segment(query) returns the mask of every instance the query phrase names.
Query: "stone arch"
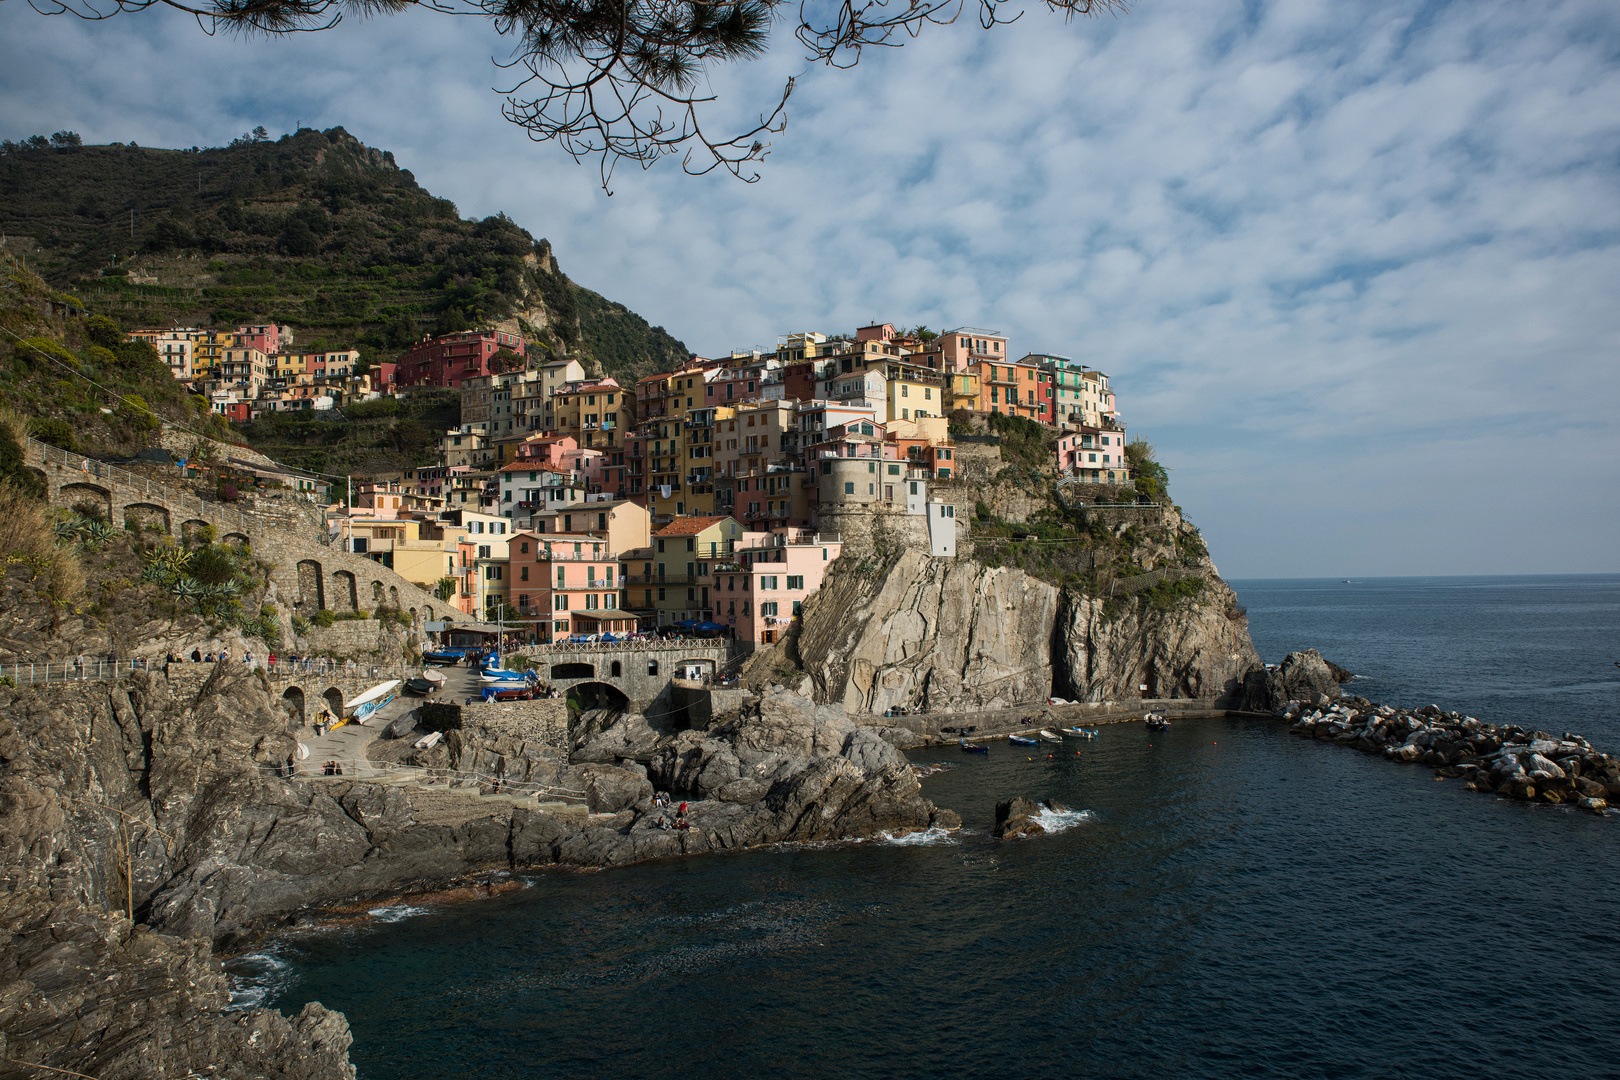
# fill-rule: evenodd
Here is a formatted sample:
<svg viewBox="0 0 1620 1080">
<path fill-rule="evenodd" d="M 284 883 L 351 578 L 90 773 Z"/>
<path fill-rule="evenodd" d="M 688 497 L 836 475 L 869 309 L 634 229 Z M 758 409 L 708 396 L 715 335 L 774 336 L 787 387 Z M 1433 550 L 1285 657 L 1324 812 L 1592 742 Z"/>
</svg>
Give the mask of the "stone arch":
<svg viewBox="0 0 1620 1080">
<path fill-rule="evenodd" d="M 435 615 L 434 608 L 430 605 L 424 605 L 422 609 L 423 618 L 427 621 L 435 621 Z"/>
<path fill-rule="evenodd" d="M 614 678 L 618 678 L 622 677 L 622 663 L 617 660 L 611 661 L 610 676 Z"/>
<path fill-rule="evenodd" d="M 302 611 L 311 612 L 326 609 L 321 564 L 315 560 L 305 559 L 298 562 L 296 566 L 298 582 L 298 594 Z"/>
<path fill-rule="evenodd" d="M 223 542 L 237 544 L 244 547 L 250 546 L 250 539 L 246 534 L 239 532 L 229 532 L 224 535 Z"/>
<path fill-rule="evenodd" d="M 125 505 L 123 511 L 126 528 L 132 522 L 137 522 L 143 527 L 156 525 L 166 532 L 170 532 L 170 515 L 167 507 L 154 503 L 138 502 Z"/>
<path fill-rule="evenodd" d="M 188 544 L 197 541 L 202 531 L 211 527 L 211 523 L 201 519 L 192 518 L 181 522 L 181 532 L 184 539 Z"/>
<path fill-rule="evenodd" d="M 281 696 L 283 702 L 290 710 L 295 720 L 301 725 L 306 719 L 304 693 L 301 687 L 294 685 L 288 687 Z"/>
<path fill-rule="evenodd" d="M 415 625 L 417 618 L 417 609 L 413 607 L 409 609 L 409 615 L 412 621 L 413 626 Z"/>
<path fill-rule="evenodd" d="M 594 665 L 582 662 L 570 662 L 568 663 L 554 664 L 551 669 L 550 678 L 554 680 L 561 680 L 581 678 L 588 679 L 596 677 Z"/>
<path fill-rule="evenodd" d="M 378 580 L 371 581 L 372 597 L 372 601 L 375 607 L 381 607 L 384 603 L 385 595 L 383 583 Z"/>
<path fill-rule="evenodd" d="M 335 716 L 341 717 L 343 712 L 344 693 L 338 688 L 333 685 L 323 692 L 322 697 Z"/>
<path fill-rule="evenodd" d="M 390 585 L 387 590 L 388 596 L 388 606 L 393 609 L 397 610 L 400 604 L 397 586 Z"/>
<path fill-rule="evenodd" d="M 83 503 L 93 503 L 100 511 L 100 516 L 110 521 L 112 514 L 112 496 L 108 489 L 99 485 L 83 482 L 74 482 L 62 485 L 59 491 L 59 496 L 62 504 L 71 508 Z"/>
<path fill-rule="evenodd" d="M 630 704 L 628 696 L 622 691 L 608 683 L 597 681 L 588 681 L 576 685 L 568 689 L 568 697 L 577 699 L 581 709 L 626 709 Z"/>
<path fill-rule="evenodd" d="M 358 602 L 356 580 L 352 572 L 344 570 L 332 572 L 333 592 L 332 600 L 335 611 L 358 611 Z"/>
</svg>

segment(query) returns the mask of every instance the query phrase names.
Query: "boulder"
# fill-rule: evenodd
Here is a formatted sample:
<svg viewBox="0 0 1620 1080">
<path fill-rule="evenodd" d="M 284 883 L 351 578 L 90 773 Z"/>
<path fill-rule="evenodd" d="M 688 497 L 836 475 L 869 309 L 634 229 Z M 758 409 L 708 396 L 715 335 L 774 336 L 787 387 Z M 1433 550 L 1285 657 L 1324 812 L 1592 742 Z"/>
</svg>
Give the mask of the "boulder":
<svg viewBox="0 0 1620 1080">
<path fill-rule="evenodd" d="M 1276 669 L 1260 669 L 1249 672 L 1244 678 L 1242 688 L 1243 708 L 1249 711 L 1278 711 L 1294 700 L 1330 705 L 1340 698 L 1339 682 L 1332 668 L 1315 649 L 1288 653 Z"/>
<path fill-rule="evenodd" d="M 1043 809 L 1039 804 L 1027 798 L 1016 797 L 998 803 L 995 809 L 994 835 L 999 838 L 1012 838 L 1043 835 L 1046 830 L 1036 819 Z"/>
<path fill-rule="evenodd" d="M 613 813 L 633 806 L 653 796 L 653 786 L 645 777 L 629 770 L 614 766 L 593 764 L 585 766 L 580 770 L 589 809 L 594 813 Z"/>
</svg>

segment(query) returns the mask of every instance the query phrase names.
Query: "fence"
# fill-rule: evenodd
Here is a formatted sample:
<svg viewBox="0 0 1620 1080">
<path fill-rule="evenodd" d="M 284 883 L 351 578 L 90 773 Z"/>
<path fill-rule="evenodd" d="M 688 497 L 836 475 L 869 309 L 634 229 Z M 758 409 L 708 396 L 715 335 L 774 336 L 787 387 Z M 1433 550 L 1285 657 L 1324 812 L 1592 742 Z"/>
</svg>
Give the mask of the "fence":
<svg viewBox="0 0 1620 1080">
<path fill-rule="evenodd" d="M 184 511 L 203 515 L 213 515 L 245 531 L 251 526 L 248 517 L 240 511 L 221 507 L 163 484 L 94 459 L 58 448 L 28 437 L 26 450 L 32 454 L 37 453 L 45 464 L 55 464 L 69 470 L 76 470 L 88 477 L 142 493 L 145 498 L 157 500 Z"/>
<path fill-rule="evenodd" d="M 0 678 L 10 678 L 18 685 L 58 685 L 97 680 L 110 681 L 141 671 L 166 669 L 169 665 L 161 658 L 97 659 L 84 660 L 23 662 L 0 666 Z M 405 680 L 414 676 L 415 669 L 402 666 L 368 666 L 349 661 L 336 661 L 320 659 L 271 661 L 255 657 L 254 667 L 264 670 L 273 683 L 293 682 L 305 677 L 393 679 Z M 198 663 L 190 660 L 182 660 L 175 663 Z"/>
<path fill-rule="evenodd" d="M 410 782 L 425 787 L 441 786 L 447 789 L 490 788 L 490 793 L 547 797 L 558 800 L 585 802 L 585 791 L 565 788 L 474 771 L 458 770 L 442 767 L 416 766 L 358 758 L 329 758 L 322 762 L 301 761 L 290 778 L 300 780 L 376 780 L 380 779 Z M 260 766 L 265 775 L 287 777 L 284 767 L 272 764 Z M 343 772 L 325 772 L 329 765 L 342 768 Z"/>
</svg>

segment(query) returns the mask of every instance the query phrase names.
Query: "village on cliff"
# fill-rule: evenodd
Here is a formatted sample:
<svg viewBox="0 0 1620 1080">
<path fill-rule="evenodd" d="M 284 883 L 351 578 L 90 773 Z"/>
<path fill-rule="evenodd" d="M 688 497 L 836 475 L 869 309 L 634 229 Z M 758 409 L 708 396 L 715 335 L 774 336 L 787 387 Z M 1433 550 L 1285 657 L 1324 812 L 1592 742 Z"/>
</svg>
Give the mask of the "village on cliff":
<svg viewBox="0 0 1620 1080">
<path fill-rule="evenodd" d="M 288 326 L 250 325 L 227 331 L 185 328 L 139 329 L 129 336 L 152 344 L 171 372 L 229 420 L 246 424 L 268 413 L 306 410 L 335 417 L 356 403 L 409 396 L 426 388 L 460 391 L 460 424 L 439 434 L 436 458 L 389 475 L 345 479 L 266 468 L 252 469 L 259 483 L 284 484 L 323 506 L 328 541 L 390 569 L 473 619 L 497 620 L 528 642 L 545 643 L 691 628 L 749 645 L 772 645 L 790 628 L 848 538 L 880 517 L 910 518 L 917 542 L 934 555 L 954 555 L 981 495 L 966 473 L 974 456 L 999 461 L 997 423 L 1037 425 L 1057 439 L 1051 472 L 1097 499 L 1134 499 L 1125 430 L 1108 374 L 1061 356 L 1033 352 L 1013 360 L 1005 335 L 967 326 L 941 334 L 880 323 L 845 334 L 798 333 L 779 337 L 776 350 L 735 351 L 622 385 L 612 377 L 590 378 L 581 359 L 554 356 L 502 327 L 425 338 L 390 362 L 362 366 L 358 349 L 298 350 Z"/>
</svg>

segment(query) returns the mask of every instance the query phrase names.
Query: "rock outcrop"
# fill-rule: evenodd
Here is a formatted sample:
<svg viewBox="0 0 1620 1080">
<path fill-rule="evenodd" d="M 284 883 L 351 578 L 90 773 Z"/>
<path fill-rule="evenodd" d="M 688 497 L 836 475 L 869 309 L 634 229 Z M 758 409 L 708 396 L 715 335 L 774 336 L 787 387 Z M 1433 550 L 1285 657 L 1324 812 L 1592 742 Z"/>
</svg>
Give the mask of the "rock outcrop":
<svg viewBox="0 0 1620 1080">
<path fill-rule="evenodd" d="M 807 606 L 797 638 L 775 656 L 803 670 L 803 691 L 855 713 L 881 714 L 892 706 L 935 712 L 968 711 L 1042 702 L 1054 694 L 1082 702 L 1138 697 L 1145 683 L 1148 697 L 1195 697 L 1237 704 L 1245 675 L 1262 667 L 1235 596 L 1205 556 L 1147 578 L 1171 582 L 1196 578 L 1201 587 L 1192 595 L 1120 590 L 1119 596 L 1093 595 L 1073 583 L 1062 588 L 1020 569 L 986 566 L 970 558 L 935 559 L 912 547 L 888 560 L 841 558 Z M 1196 534 L 1172 511 L 1166 510 L 1166 535 Z"/>
<path fill-rule="evenodd" d="M 1060 605 L 1059 588 L 1014 569 L 986 567 L 969 559 L 939 560 L 912 548 L 880 570 L 837 567 L 807 609 L 796 652 L 817 700 L 834 703 L 854 713 L 881 713 L 893 705 L 936 711 L 991 708 L 1046 699 L 1052 688 L 1051 640 Z"/>
<path fill-rule="evenodd" d="M 1261 668 L 1249 672 L 1243 681 L 1242 706 L 1246 711 L 1275 711 L 1283 708 L 1291 701 L 1304 701 L 1314 705 L 1331 703 L 1340 697 L 1340 670 L 1329 663 L 1313 648 L 1289 653 L 1276 668 Z"/>
</svg>

